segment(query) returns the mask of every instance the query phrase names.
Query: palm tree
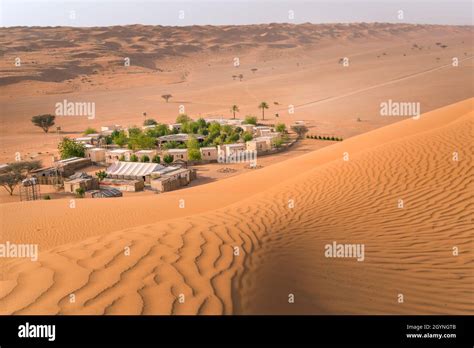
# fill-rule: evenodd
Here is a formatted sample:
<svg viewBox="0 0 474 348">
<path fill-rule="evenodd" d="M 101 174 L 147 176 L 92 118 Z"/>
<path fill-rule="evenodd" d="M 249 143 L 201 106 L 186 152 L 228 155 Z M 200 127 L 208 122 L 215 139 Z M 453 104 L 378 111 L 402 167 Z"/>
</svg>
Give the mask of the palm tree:
<svg viewBox="0 0 474 348">
<path fill-rule="evenodd" d="M 262 109 L 262 120 L 264 120 L 264 110 L 269 108 L 268 104 L 265 102 L 261 102 L 259 106 L 257 107 L 261 109 Z"/>
<path fill-rule="evenodd" d="M 233 117 L 235 120 L 235 113 L 240 111 L 237 105 L 232 105 L 231 110 L 231 112 L 233 113 Z"/>
</svg>

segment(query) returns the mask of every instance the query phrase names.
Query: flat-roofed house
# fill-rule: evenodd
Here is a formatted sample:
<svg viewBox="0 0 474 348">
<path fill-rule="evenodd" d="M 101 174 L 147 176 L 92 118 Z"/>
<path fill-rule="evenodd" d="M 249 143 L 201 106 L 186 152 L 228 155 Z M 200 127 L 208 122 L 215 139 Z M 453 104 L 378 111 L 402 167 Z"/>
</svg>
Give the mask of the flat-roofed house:
<svg viewBox="0 0 474 348">
<path fill-rule="evenodd" d="M 106 151 L 105 156 L 105 160 L 107 164 L 111 164 L 122 160 L 129 161 L 130 157 L 133 152 L 132 150 L 124 149 L 113 149 L 115 150 L 110 150 Z"/>
<path fill-rule="evenodd" d="M 168 125 L 168 129 L 171 131 L 178 131 L 178 133 L 181 129 L 182 125 L 181 123 L 173 123 L 175 124 L 170 124 Z"/>
<path fill-rule="evenodd" d="M 246 144 L 244 143 L 236 143 L 232 144 L 228 144 L 220 145 L 218 147 L 218 160 L 225 162 L 227 162 L 226 158 L 227 159 L 239 156 L 242 152 L 246 151 Z"/>
<path fill-rule="evenodd" d="M 201 149 L 200 147 L 201 159 L 204 160 L 213 161 L 217 160 L 218 155 L 218 151 L 217 147 L 202 147 Z"/>
<path fill-rule="evenodd" d="M 239 127 L 243 129 L 244 133 L 245 132 L 253 133 L 255 125 L 251 124 L 243 124 L 239 126 Z"/>
<path fill-rule="evenodd" d="M 95 190 L 99 188 L 98 178 L 93 177 L 85 173 L 76 173 L 67 180 L 64 181 L 64 192 L 76 193 L 78 189 L 83 189 L 84 191 Z"/>
<path fill-rule="evenodd" d="M 92 147 L 94 148 L 88 148 L 85 150 L 85 154 L 86 158 L 88 158 L 94 163 L 100 163 L 105 162 L 106 150 L 102 148 L 96 148 Z"/>
<path fill-rule="evenodd" d="M 170 149 L 165 151 L 165 154 L 173 157 L 173 162 L 179 160 L 187 162 L 188 160 L 188 149 Z"/>
<path fill-rule="evenodd" d="M 267 137 L 258 137 L 246 143 L 247 149 L 249 151 L 257 151 L 257 153 L 259 153 L 267 151 L 271 149 L 271 139 Z"/>
<path fill-rule="evenodd" d="M 92 137 L 88 136 L 84 136 L 86 137 L 79 137 L 74 139 L 75 142 L 83 144 L 91 144 L 92 146 Z"/>
<path fill-rule="evenodd" d="M 264 136 L 269 133 L 272 132 L 272 128 L 268 126 L 256 126 L 254 129 L 255 134 L 257 137 Z"/>
<path fill-rule="evenodd" d="M 136 151 L 135 154 L 138 158 L 139 161 L 142 162 L 143 157 L 146 156 L 148 157 L 150 163 L 157 154 L 157 151 L 155 150 L 138 150 L 140 151 Z"/>
</svg>

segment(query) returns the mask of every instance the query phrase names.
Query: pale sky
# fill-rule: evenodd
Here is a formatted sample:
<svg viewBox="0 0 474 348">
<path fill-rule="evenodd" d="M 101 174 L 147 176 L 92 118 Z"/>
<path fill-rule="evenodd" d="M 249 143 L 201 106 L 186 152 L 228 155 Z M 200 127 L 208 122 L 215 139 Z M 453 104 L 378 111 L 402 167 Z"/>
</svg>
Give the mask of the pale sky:
<svg viewBox="0 0 474 348">
<path fill-rule="evenodd" d="M 377 22 L 433 24 L 473 25 L 473 9 L 472 0 L 408 0 L 403 1 L 385 0 L 215 0 L 98 0 L 0 0 L 0 26 L 77 26 L 81 27 L 135 24 L 156 25 L 232 25 L 280 22 L 294 23 Z M 403 19 L 398 18 L 400 9 L 403 13 Z"/>
</svg>

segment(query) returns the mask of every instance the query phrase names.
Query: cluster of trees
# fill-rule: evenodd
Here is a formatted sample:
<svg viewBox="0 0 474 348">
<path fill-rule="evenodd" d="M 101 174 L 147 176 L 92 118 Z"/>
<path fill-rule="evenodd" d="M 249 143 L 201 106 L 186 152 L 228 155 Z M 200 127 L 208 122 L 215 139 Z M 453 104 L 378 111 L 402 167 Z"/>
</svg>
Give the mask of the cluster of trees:
<svg viewBox="0 0 474 348">
<path fill-rule="evenodd" d="M 336 141 L 341 141 L 344 139 L 336 137 L 332 136 L 331 137 L 327 136 L 308 135 L 307 135 L 306 138 L 311 139 L 323 140 Z"/>
</svg>

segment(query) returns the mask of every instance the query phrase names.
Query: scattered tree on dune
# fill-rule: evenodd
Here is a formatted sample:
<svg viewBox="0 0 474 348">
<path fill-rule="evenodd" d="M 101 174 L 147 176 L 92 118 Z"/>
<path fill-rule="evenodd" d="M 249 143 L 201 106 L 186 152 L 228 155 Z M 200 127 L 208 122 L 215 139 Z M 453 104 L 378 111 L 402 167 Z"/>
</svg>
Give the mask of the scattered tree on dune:
<svg viewBox="0 0 474 348">
<path fill-rule="evenodd" d="M 6 166 L 0 169 L 0 186 L 4 187 L 7 192 L 12 195 L 15 188 L 21 181 L 27 178 L 28 173 L 32 170 L 37 169 L 41 167 L 40 161 L 21 161 L 17 162 L 9 163 Z"/>
<path fill-rule="evenodd" d="M 263 101 L 263 102 L 260 103 L 258 107 L 259 108 L 262 110 L 262 120 L 266 119 L 264 117 L 264 113 L 265 109 L 268 109 L 269 107 L 267 103 Z"/>
<path fill-rule="evenodd" d="M 233 119 L 235 119 L 235 115 L 237 111 L 238 112 L 240 111 L 237 105 L 232 105 L 231 110 L 231 111 L 233 114 Z"/>
<path fill-rule="evenodd" d="M 42 128 L 45 133 L 48 133 L 50 127 L 52 127 L 55 123 L 55 115 L 48 114 L 33 116 L 31 122 L 36 126 Z"/>
<path fill-rule="evenodd" d="M 167 104 L 169 100 L 169 99 L 173 97 L 172 96 L 171 94 L 165 94 L 161 96 L 162 98 L 166 100 Z"/>
</svg>

